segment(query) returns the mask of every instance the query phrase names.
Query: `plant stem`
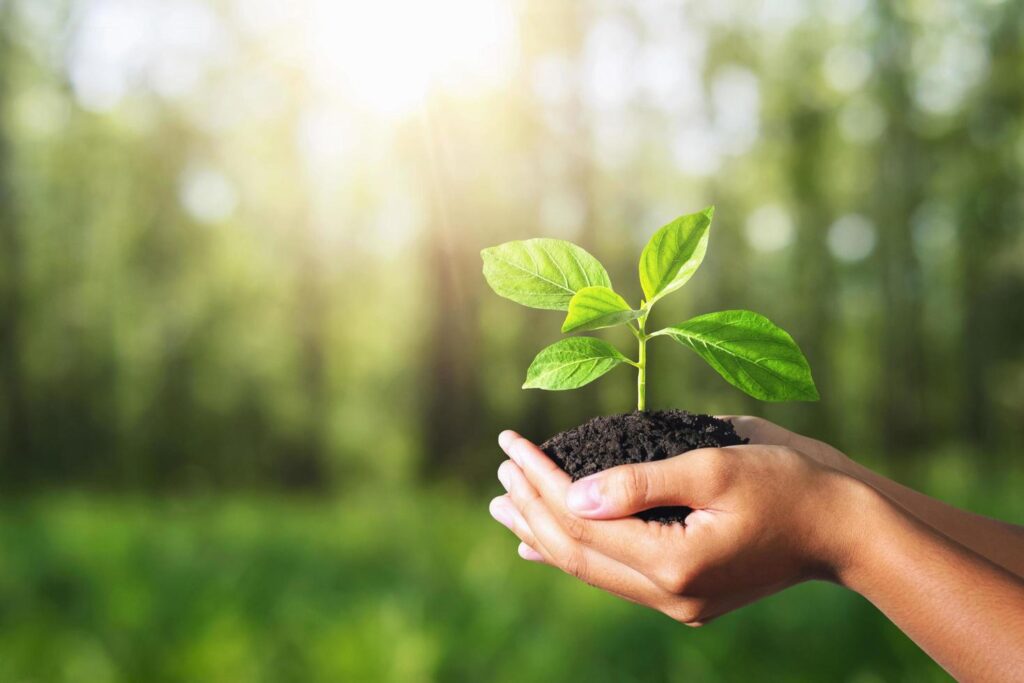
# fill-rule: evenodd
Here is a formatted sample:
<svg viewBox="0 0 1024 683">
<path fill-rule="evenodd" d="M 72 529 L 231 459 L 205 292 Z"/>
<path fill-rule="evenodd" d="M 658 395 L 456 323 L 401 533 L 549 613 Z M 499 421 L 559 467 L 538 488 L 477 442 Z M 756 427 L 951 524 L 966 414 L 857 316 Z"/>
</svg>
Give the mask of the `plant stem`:
<svg viewBox="0 0 1024 683">
<path fill-rule="evenodd" d="M 638 367 L 637 392 L 637 411 L 646 411 L 646 345 L 648 338 L 645 332 L 646 314 L 638 319 L 638 325 L 639 329 L 636 335 L 638 340 L 639 347 L 637 369 Z"/>
</svg>

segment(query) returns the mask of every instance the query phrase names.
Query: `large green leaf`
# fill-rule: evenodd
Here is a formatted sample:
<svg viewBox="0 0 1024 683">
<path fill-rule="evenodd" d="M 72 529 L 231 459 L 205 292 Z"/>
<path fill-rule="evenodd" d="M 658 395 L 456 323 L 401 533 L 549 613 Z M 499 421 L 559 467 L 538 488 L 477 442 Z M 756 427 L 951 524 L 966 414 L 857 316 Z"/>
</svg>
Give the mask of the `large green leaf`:
<svg viewBox="0 0 1024 683">
<path fill-rule="evenodd" d="M 609 277 L 604 267 L 587 251 L 567 241 L 543 238 L 509 242 L 482 250 L 483 273 L 488 283 L 497 294 L 529 307 L 554 310 L 567 310 L 571 299 L 578 290 L 590 286 L 612 286 Z"/>
<path fill-rule="evenodd" d="M 625 323 L 642 315 L 642 311 L 632 310 L 626 301 L 610 288 L 602 286 L 595 286 L 582 288 L 571 299 L 567 315 L 562 327 L 562 333 L 593 330 Z"/>
<path fill-rule="evenodd" d="M 563 339 L 543 349 L 534 359 L 527 371 L 527 376 L 523 388 L 535 388 L 551 390 L 564 390 L 578 388 L 594 380 L 628 359 L 609 343 L 599 339 L 584 336 Z"/>
<path fill-rule="evenodd" d="M 651 336 L 666 335 L 697 352 L 730 383 L 755 398 L 768 401 L 805 400 L 818 400 L 819 396 L 812 377 L 808 362 L 791 336 L 762 315 L 749 311 L 736 310 L 719 312 L 698 316 L 680 324 L 655 332 Z"/>
<path fill-rule="evenodd" d="M 702 262 L 706 252 L 710 225 L 714 210 L 712 206 L 700 212 L 680 217 L 661 228 L 654 234 L 642 252 L 639 267 L 639 276 L 645 296 L 650 303 L 679 288 L 689 280 Z"/>
</svg>

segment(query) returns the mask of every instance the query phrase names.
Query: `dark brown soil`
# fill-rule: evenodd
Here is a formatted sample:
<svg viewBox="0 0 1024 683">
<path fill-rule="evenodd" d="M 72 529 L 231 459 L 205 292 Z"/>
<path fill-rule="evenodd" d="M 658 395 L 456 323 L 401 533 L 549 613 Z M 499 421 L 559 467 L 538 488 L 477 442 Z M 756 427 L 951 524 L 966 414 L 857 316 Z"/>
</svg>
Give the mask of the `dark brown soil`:
<svg viewBox="0 0 1024 683">
<path fill-rule="evenodd" d="M 555 435 L 541 445 L 541 449 L 575 480 L 614 466 L 660 460 L 699 448 L 738 445 L 748 442 L 736 434 L 731 423 L 704 414 L 693 414 L 680 410 L 637 412 L 594 418 L 583 424 Z M 638 514 L 642 519 L 664 523 L 683 522 L 692 509 L 685 507 L 662 507 L 648 510 Z"/>
</svg>

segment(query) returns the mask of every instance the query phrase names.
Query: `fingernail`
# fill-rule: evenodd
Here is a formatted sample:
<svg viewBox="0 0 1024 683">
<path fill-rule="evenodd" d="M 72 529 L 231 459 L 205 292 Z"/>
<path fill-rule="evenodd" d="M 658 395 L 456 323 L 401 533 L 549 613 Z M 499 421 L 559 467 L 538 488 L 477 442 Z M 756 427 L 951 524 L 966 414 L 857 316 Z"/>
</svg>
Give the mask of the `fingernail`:
<svg viewBox="0 0 1024 683">
<path fill-rule="evenodd" d="M 516 434 L 510 430 L 504 430 L 499 434 L 498 441 L 500 447 L 507 452 L 509 445 L 514 441 Z"/>
<path fill-rule="evenodd" d="M 505 489 L 507 493 L 510 489 L 510 482 L 507 467 L 504 463 L 498 467 L 497 476 L 504 489 Z"/>
<path fill-rule="evenodd" d="M 518 553 L 522 559 L 530 561 L 543 561 L 543 556 L 535 550 L 525 543 L 520 543 L 518 549 Z"/>
<path fill-rule="evenodd" d="M 566 501 L 567 506 L 573 511 L 582 513 L 593 512 L 600 508 L 601 504 L 601 500 L 598 482 L 592 479 L 583 479 L 572 484 L 568 489 Z"/>
<path fill-rule="evenodd" d="M 494 519 L 510 530 L 514 528 L 513 516 L 511 512 L 501 501 L 501 499 L 496 499 L 491 502 L 489 509 L 490 513 Z"/>
</svg>

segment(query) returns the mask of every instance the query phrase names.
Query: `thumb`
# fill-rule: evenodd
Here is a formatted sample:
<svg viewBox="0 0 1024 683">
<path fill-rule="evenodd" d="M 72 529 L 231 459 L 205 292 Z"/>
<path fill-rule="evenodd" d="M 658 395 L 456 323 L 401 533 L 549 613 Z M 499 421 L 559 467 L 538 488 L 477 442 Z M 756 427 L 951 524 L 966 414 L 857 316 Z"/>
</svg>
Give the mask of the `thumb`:
<svg viewBox="0 0 1024 683">
<path fill-rule="evenodd" d="M 566 495 L 566 505 L 570 511 L 582 517 L 597 519 L 621 518 L 654 507 L 692 504 L 697 484 L 694 463 L 687 455 L 659 461 L 618 466 L 581 479 L 570 485 Z"/>
</svg>

